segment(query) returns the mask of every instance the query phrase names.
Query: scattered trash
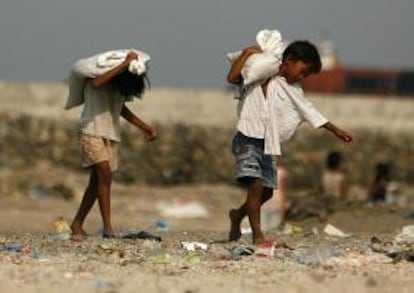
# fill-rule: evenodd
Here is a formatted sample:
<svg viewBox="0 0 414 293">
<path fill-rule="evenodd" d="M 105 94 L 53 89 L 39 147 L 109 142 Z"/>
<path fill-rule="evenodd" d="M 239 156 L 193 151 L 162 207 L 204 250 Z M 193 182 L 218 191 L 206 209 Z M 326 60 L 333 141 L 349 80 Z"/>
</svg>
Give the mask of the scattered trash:
<svg viewBox="0 0 414 293">
<path fill-rule="evenodd" d="M 204 250 L 204 251 L 208 249 L 208 245 L 204 243 L 198 242 L 181 242 L 181 246 L 186 250 L 189 251 Z"/>
<path fill-rule="evenodd" d="M 295 258 L 295 261 L 301 264 L 312 266 L 317 266 L 326 264 L 326 263 L 330 258 L 339 256 L 339 254 L 331 247 L 327 245 L 320 245 L 313 247 L 304 252 L 298 252 Z"/>
<path fill-rule="evenodd" d="M 405 226 L 402 228 L 402 232 L 395 237 L 395 239 L 396 243 L 401 244 L 414 244 L 414 225 L 407 225 L 409 226 Z"/>
<path fill-rule="evenodd" d="M 344 238 L 350 237 L 351 235 L 352 234 L 347 234 L 342 231 L 334 226 L 330 224 L 327 224 L 324 229 L 323 231 L 327 234 L 333 236 Z"/>
<path fill-rule="evenodd" d="M 172 256 L 167 253 L 163 253 L 165 254 L 161 254 L 154 256 L 152 262 L 155 264 L 161 264 L 165 265 L 166 264 L 170 264 L 172 261 Z"/>
<path fill-rule="evenodd" d="M 197 264 L 201 262 L 200 255 L 198 253 L 194 252 L 190 252 L 182 256 L 181 260 L 188 264 L 192 265 Z"/>
<path fill-rule="evenodd" d="M 30 197 L 33 199 L 44 199 L 48 197 L 49 196 L 49 192 L 48 191 L 45 187 L 38 185 L 34 187 L 33 187 L 30 193 Z"/>
<path fill-rule="evenodd" d="M 414 247 L 413 245 L 402 242 L 399 244 L 396 242 L 387 241 L 383 241 L 374 235 L 371 239 L 370 248 L 375 252 L 384 254 L 388 257 L 392 258 L 394 263 L 403 260 L 410 261 L 414 261 Z"/>
<path fill-rule="evenodd" d="M 162 220 L 158 220 L 157 222 L 156 220 L 155 226 L 157 231 L 162 232 L 166 232 L 170 230 L 171 226 L 169 221 Z"/>
<path fill-rule="evenodd" d="M 230 249 L 229 250 L 233 259 L 237 260 L 241 258 L 241 256 L 250 256 L 254 254 L 255 252 L 255 248 L 250 246 L 240 245 L 242 246 L 237 246 L 233 247 Z"/>
<path fill-rule="evenodd" d="M 160 242 L 162 241 L 162 238 L 145 231 L 141 231 L 137 233 L 130 233 L 123 236 L 122 235 L 122 239 L 137 239 L 150 240 L 154 240 Z"/>
<path fill-rule="evenodd" d="M 19 253 L 22 252 L 22 246 L 17 244 L 7 244 L 9 245 L 5 245 L 3 249 L 4 249 L 4 251 L 15 253 Z"/>
<path fill-rule="evenodd" d="M 258 246 L 255 253 L 256 256 L 263 257 L 271 259 L 273 259 L 275 251 L 275 245 L 276 243 L 272 241 L 266 241 L 266 242 Z"/>
<path fill-rule="evenodd" d="M 156 206 L 157 211 L 164 217 L 181 218 L 205 218 L 209 216 L 208 212 L 204 206 L 197 202 L 177 203 L 172 203 L 158 202 Z"/>
<path fill-rule="evenodd" d="M 290 223 L 286 223 L 283 230 L 283 233 L 287 235 L 294 234 L 299 234 L 303 232 L 303 228 L 301 226 Z"/>
<path fill-rule="evenodd" d="M 60 217 L 52 223 L 52 228 L 53 232 L 49 235 L 52 239 L 61 240 L 69 240 L 71 237 L 72 232 L 70 227 L 63 217 Z"/>
<path fill-rule="evenodd" d="M 70 227 L 68 223 L 65 221 L 63 217 L 60 217 L 52 223 L 53 228 L 55 233 L 70 233 L 72 232 Z"/>
</svg>

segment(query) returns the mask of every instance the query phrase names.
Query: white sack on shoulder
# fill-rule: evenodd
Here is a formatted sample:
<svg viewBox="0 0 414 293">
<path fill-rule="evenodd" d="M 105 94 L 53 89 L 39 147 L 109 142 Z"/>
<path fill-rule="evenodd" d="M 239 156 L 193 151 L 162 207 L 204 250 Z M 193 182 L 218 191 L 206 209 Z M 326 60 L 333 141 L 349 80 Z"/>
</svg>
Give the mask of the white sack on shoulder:
<svg viewBox="0 0 414 293">
<path fill-rule="evenodd" d="M 87 79 L 94 78 L 108 71 L 122 63 L 125 59 L 129 51 L 134 51 L 138 56 L 138 60 L 130 62 L 128 70 L 133 73 L 140 75 L 148 71 L 148 64 L 151 59 L 149 55 L 141 51 L 133 49 L 123 49 L 121 50 L 117 50 L 96 54 L 90 57 L 78 60 L 74 63 L 69 76 L 69 94 L 65 109 L 69 109 L 83 104 L 84 100 L 83 92 Z"/>
<path fill-rule="evenodd" d="M 283 45 L 282 37 L 279 31 L 275 30 L 264 29 L 264 30 L 259 31 L 256 37 L 256 39 L 257 43 L 264 52 L 267 52 L 272 54 L 276 56 L 276 57 L 280 57 L 283 52 L 284 48 L 284 43 Z"/>
<path fill-rule="evenodd" d="M 123 62 L 130 51 L 134 51 L 138 56 L 138 60 L 134 60 L 130 62 L 128 70 L 132 73 L 140 75 L 146 72 L 147 68 L 147 64 L 151 59 L 149 55 L 141 51 L 136 50 L 132 49 L 130 50 L 123 50 L 109 51 L 98 55 L 96 63 L 97 67 L 101 68 L 105 68 L 108 70 L 117 66 Z"/>
<path fill-rule="evenodd" d="M 281 62 L 284 46 L 280 32 L 276 30 L 260 30 L 256 36 L 256 40 L 263 52 L 251 55 L 246 61 L 241 71 L 241 74 L 243 78 L 243 85 L 246 86 L 253 83 L 270 77 L 277 74 Z M 242 51 L 227 53 L 228 60 L 232 63 L 239 57 Z"/>
</svg>

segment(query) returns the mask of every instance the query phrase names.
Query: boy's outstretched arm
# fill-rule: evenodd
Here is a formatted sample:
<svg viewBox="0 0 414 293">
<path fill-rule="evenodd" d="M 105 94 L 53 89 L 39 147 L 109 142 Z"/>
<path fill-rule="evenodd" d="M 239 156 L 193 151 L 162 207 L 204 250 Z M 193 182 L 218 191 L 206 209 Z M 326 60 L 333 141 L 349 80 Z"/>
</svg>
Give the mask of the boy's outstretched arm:
<svg viewBox="0 0 414 293">
<path fill-rule="evenodd" d="M 127 120 L 129 122 L 144 132 L 145 136 L 148 141 L 152 141 L 156 139 L 157 138 L 157 134 L 154 128 L 147 124 L 143 121 L 140 119 L 134 114 L 124 105 L 121 112 L 121 116 Z"/>
<path fill-rule="evenodd" d="M 337 137 L 346 143 L 352 143 L 353 141 L 353 136 L 347 132 L 339 128 L 332 123 L 330 122 L 328 122 L 321 127 L 323 127 L 334 134 Z"/>
<path fill-rule="evenodd" d="M 227 76 L 227 81 L 231 84 L 240 84 L 242 81 L 241 71 L 246 61 L 252 54 L 260 53 L 263 51 L 257 46 L 254 46 L 246 48 L 242 51 L 242 53 L 234 62 Z"/>
<path fill-rule="evenodd" d="M 138 59 L 138 55 L 134 52 L 130 51 L 132 52 L 129 52 L 125 59 L 122 63 L 108 71 L 96 77 L 92 80 L 92 86 L 95 88 L 99 88 L 103 86 L 112 80 L 115 76 L 120 74 L 126 70 L 128 69 L 129 63 L 133 60 L 134 60 Z"/>
</svg>

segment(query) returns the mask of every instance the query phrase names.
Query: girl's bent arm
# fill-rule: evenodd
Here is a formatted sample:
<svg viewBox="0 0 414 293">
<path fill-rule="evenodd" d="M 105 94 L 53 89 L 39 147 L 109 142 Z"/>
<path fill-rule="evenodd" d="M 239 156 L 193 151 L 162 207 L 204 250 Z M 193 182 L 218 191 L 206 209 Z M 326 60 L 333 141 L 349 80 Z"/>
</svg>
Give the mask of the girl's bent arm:
<svg viewBox="0 0 414 293">
<path fill-rule="evenodd" d="M 125 59 L 122 63 L 108 71 L 96 77 L 92 80 L 92 86 L 95 88 L 99 88 L 105 85 L 111 81 L 115 76 L 120 74 L 126 70 L 128 69 L 129 63 L 133 60 L 138 59 L 138 55 L 134 52 L 129 52 Z"/>
<path fill-rule="evenodd" d="M 130 123 L 138 128 L 143 131 L 145 135 L 147 140 L 151 141 L 156 139 L 157 138 L 157 134 L 154 128 L 153 128 L 135 115 L 129 108 L 124 105 L 121 111 L 121 116 L 127 120 Z"/>
</svg>

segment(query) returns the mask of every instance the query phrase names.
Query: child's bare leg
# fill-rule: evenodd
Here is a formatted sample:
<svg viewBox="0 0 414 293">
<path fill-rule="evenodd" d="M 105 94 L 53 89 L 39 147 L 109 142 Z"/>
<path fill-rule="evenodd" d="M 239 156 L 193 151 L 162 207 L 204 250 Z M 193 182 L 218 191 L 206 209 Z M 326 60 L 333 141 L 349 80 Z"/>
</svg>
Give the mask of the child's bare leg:
<svg viewBox="0 0 414 293">
<path fill-rule="evenodd" d="M 111 224 L 110 199 L 110 191 L 112 179 L 112 172 L 108 161 L 104 161 L 96 164 L 94 167 L 97 177 L 97 181 L 98 201 L 101 215 L 103 224 L 103 236 L 113 236 L 114 232 Z"/>
<path fill-rule="evenodd" d="M 231 223 L 231 227 L 229 235 L 229 240 L 232 241 L 236 241 L 240 239 L 242 235 L 240 227 L 241 223 L 243 219 L 247 214 L 248 213 L 247 206 L 247 199 L 246 202 L 241 205 L 238 209 L 233 209 L 229 211 L 229 216 Z M 261 205 L 263 204 L 272 197 L 273 189 L 268 188 L 264 186 L 261 198 Z"/>
<path fill-rule="evenodd" d="M 257 244 L 264 241 L 264 236 L 261 230 L 260 223 L 260 215 L 261 201 L 263 190 L 261 179 L 254 178 L 249 185 L 247 200 L 246 202 L 247 206 L 247 213 L 249 220 L 250 225 L 252 230 L 253 244 Z"/>
<path fill-rule="evenodd" d="M 87 235 L 83 228 L 83 224 L 88 214 L 95 202 L 97 198 L 97 180 L 96 173 L 92 167 L 88 185 L 83 196 L 81 203 L 74 219 L 71 225 L 72 235 Z"/>
<path fill-rule="evenodd" d="M 262 205 L 270 199 L 273 195 L 273 189 L 268 187 L 263 187 L 263 190 L 261 200 L 261 205 Z"/>
<path fill-rule="evenodd" d="M 231 226 L 229 236 L 229 240 L 232 241 L 236 241 L 240 239 L 242 235 L 240 226 L 243 219 L 247 213 L 247 206 L 245 202 L 239 209 L 233 209 L 229 211 L 229 215 Z"/>
</svg>

